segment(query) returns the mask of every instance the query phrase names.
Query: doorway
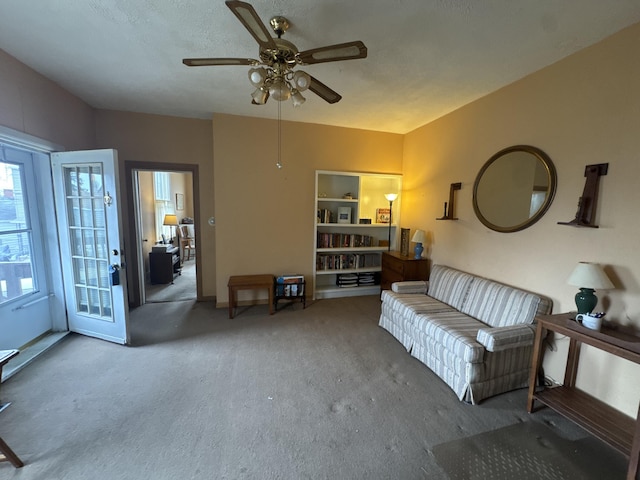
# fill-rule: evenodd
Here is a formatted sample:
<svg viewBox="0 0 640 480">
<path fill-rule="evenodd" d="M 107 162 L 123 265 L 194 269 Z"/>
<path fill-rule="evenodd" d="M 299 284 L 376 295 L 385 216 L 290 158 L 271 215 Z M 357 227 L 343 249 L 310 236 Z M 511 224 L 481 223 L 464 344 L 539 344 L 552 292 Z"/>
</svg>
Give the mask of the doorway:
<svg viewBox="0 0 640 480">
<path fill-rule="evenodd" d="M 133 267 L 128 272 L 130 307 L 136 307 L 149 303 L 196 300 L 201 298 L 200 260 L 198 240 L 199 223 L 198 166 L 189 164 L 172 164 L 125 161 L 125 179 L 132 213 L 128 223 L 131 234 L 127 235 L 131 242 L 128 247 L 130 263 Z M 189 236 L 189 248 L 179 240 L 183 231 Z M 157 274 L 151 276 L 152 267 Z M 168 216 L 175 216 L 168 222 Z M 173 258 L 177 254 L 180 260 Z"/>
</svg>

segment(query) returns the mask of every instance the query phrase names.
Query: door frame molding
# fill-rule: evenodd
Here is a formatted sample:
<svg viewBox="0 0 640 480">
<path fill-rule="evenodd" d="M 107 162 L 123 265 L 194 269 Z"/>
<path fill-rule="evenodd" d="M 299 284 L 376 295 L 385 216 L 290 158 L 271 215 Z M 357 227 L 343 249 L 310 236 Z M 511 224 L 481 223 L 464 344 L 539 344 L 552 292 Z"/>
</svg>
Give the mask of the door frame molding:
<svg viewBox="0 0 640 480">
<path fill-rule="evenodd" d="M 126 212 L 123 212 L 124 217 L 124 236 L 127 281 L 129 293 L 129 306 L 133 309 L 142 305 L 141 289 L 145 286 L 140 284 L 140 262 L 138 245 L 143 241 L 138 237 L 137 220 L 138 209 L 134 207 L 137 201 L 134 197 L 134 171 L 140 170 L 145 171 L 188 172 L 192 173 L 192 184 L 194 215 L 194 226 L 196 234 L 201 231 L 200 216 L 199 169 L 197 164 L 168 163 L 124 160 L 124 174 L 121 180 L 121 191 L 125 192 Z M 196 241 L 196 269 L 197 301 L 203 301 L 202 282 L 202 259 L 200 242 Z"/>
</svg>

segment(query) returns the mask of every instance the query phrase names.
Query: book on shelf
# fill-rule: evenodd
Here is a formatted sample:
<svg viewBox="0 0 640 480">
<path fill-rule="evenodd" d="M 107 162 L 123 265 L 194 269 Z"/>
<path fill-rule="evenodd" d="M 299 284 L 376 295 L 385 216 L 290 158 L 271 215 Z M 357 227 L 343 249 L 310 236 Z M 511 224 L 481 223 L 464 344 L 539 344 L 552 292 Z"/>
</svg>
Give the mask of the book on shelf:
<svg viewBox="0 0 640 480">
<path fill-rule="evenodd" d="M 332 223 L 332 212 L 328 209 L 318 209 L 317 212 L 317 222 L 320 223 Z"/>
<path fill-rule="evenodd" d="M 377 241 L 375 237 L 367 235 L 355 234 L 329 233 L 319 232 L 317 234 L 317 248 L 348 248 L 371 247 L 377 246 Z"/>
</svg>

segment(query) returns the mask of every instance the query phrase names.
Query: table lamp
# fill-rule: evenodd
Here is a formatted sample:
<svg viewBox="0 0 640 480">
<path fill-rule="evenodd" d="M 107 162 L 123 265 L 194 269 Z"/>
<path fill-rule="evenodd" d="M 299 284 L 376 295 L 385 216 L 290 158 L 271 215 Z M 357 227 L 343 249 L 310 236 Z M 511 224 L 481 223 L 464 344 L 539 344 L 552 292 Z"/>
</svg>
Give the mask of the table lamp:
<svg viewBox="0 0 640 480">
<path fill-rule="evenodd" d="M 583 262 L 579 262 L 575 268 L 567 281 L 568 284 L 579 287 L 580 291 L 574 296 L 578 314 L 586 314 L 591 313 L 597 304 L 598 300 L 594 292 L 596 289 L 601 290 L 611 289 L 615 288 L 613 284 L 604 271 L 598 264 Z"/>
<path fill-rule="evenodd" d="M 164 227 L 165 226 L 170 226 L 171 228 L 171 239 L 170 243 L 173 244 L 173 228 L 171 227 L 178 226 L 178 222 L 177 217 L 175 214 L 165 214 L 163 222 Z"/>
<path fill-rule="evenodd" d="M 392 207 L 393 201 L 397 199 L 398 195 L 399 194 L 393 193 L 387 193 L 386 195 L 385 193 L 385 197 L 389 202 L 390 207 L 389 210 L 389 216 L 388 239 L 388 251 L 392 250 L 391 249 L 391 239 L 392 217 Z"/>
<path fill-rule="evenodd" d="M 414 250 L 414 259 L 420 259 L 422 255 L 424 249 L 423 247 L 423 243 L 426 243 L 426 236 L 424 230 L 416 230 L 412 238 L 412 242 L 416 243 Z"/>
</svg>

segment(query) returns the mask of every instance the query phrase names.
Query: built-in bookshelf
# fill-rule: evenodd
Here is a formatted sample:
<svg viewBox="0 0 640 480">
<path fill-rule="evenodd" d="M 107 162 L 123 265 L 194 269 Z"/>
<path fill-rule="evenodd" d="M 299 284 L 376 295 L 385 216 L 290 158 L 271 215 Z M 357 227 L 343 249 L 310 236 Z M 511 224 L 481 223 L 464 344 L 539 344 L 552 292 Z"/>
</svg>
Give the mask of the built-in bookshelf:
<svg viewBox="0 0 640 480">
<path fill-rule="evenodd" d="M 402 182 L 402 175 L 330 171 L 316 171 L 315 193 L 316 199 L 316 227 L 314 231 L 313 298 L 326 298 L 380 294 L 381 253 L 390 249 L 395 249 L 397 242 Z M 389 202 L 384 195 L 389 193 L 395 193 L 399 196 L 393 203 L 391 229 L 389 223 Z"/>
</svg>

